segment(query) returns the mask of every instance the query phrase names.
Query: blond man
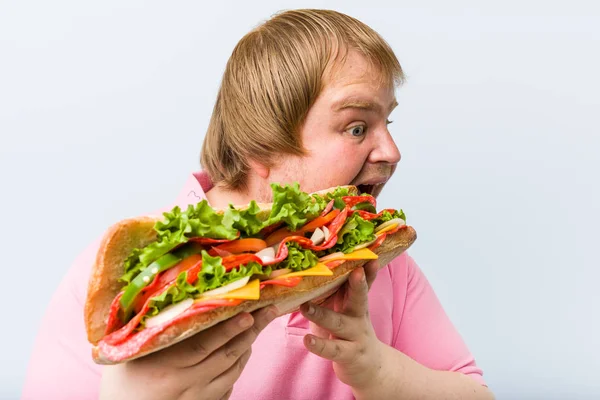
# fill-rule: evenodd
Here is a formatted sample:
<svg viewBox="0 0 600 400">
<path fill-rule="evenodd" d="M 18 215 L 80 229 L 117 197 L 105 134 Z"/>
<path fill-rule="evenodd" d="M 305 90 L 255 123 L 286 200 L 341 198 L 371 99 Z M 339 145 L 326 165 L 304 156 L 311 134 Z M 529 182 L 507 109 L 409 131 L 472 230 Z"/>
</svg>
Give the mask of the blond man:
<svg viewBox="0 0 600 400">
<path fill-rule="evenodd" d="M 344 289 L 341 308 L 305 304 L 299 312 L 279 317 L 276 307 L 238 316 L 164 350 L 122 365 L 100 367 L 92 362 L 83 324 L 82 301 L 97 242 L 91 245 L 75 263 L 55 295 L 45 317 L 32 358 L 24 392 L 24 398 L 91 398 L 122 399 L 347 399 L 428 398 L 486 399 L 492 397 L 470 352 L 444 312 L 429 283 L 411 257 L 405 253 L 379 271 L 374 263 L 354 271 Z M 339 185 L 353 184 L 377 196 L 394 172 L 401 156 L 388 130 L 389 116 L 396 105 L 395 90 L 404 79 L 400 64 L 388 44 L 368 26 L 348 16 L 333 11 L 297 10 L 278 14 L 242 38 L 228 62 L 201 153 L 202 171 L 194 172 L 173 205 L 184 207 L 205 197 L 213 207 L 247 203 L 253 199 L 270 202 L 270 182 L 299 182 L 303 190 L 309 192 Z"/>
</svg>

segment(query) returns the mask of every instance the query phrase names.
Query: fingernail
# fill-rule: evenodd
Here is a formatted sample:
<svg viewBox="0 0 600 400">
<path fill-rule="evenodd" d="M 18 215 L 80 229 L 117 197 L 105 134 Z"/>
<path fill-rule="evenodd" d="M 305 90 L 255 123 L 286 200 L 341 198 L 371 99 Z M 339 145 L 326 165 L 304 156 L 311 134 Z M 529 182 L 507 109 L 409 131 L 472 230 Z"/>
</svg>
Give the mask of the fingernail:
<svg viewBox="0 0 600 400">
<path fill-rule="evenodd" d="M 249 327 L 251 326 L 253 322 L 252 318 L 248 315 L 244 315 L 238 322 L 240 327 L 245 328 Z"/>
<path fill-rule="evenodd" d="M 308 311 L 306 312 L 310 315 L 313 315 L 315 312 L 315 308 L 311 305 L 308 306 Z"/>
<path fill-rule="evenodd" d="M 315 345 L 316 342 L 315 341 L 314 337 L 310 337 L 310 345 Z"/>
</svg>

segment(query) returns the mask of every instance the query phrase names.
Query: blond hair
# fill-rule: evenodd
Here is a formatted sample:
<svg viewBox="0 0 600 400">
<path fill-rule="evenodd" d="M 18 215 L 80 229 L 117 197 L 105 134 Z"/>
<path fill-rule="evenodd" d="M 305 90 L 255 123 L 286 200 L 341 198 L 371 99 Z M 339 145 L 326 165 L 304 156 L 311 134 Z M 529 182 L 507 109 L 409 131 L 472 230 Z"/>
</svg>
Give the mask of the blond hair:
<svg viewBox="0 0 600 400">
<path fill-rule="evenodd" d="M 268 166 L 272 165 L 277 154 L 305 155 L 298 132 L 308 112 L 326 83 L 327 73 L 333 71 L 333 65 L 342 64 L 349 50 L 357 51 L 379 70 L 382 82 L 397 86 L 405 79 L 400 64 L 390 47 L 382 37 L 372 29 L 356 19 L 336 11 L 324 10 L 293 10 L 277 14 L 245 35 L 235 47 L 226 67 L 201 152 L 201 165 L 214 182 L 233 190 L 246 188 L 250 158 Z"/>
</svg>

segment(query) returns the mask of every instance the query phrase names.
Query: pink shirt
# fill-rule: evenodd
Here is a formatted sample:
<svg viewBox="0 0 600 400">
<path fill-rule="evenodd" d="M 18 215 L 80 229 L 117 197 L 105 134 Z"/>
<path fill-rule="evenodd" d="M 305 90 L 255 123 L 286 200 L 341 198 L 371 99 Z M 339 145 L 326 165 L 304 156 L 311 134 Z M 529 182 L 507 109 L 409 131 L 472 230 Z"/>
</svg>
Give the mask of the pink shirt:
<svg viewBox="0 0 600 400">
<path fill-rule="evenodd" d="M 369 307 L 373 325 L 378 338 L 424 365 L 435 370 L 460 371 L 485 385 L 482 375 L 467 347 L 447 316 L 428 281 L 412 258 L 406 252 L 380 271 L 369 293 Z M 97 238 L 76 260 L 56 291 L 47 309 L 37 336 L 28 369 L 23 392 L 23 399 L 92 399 L 98 397 L 102 368 L 91 359 L 91 346 L 87 341 L 83 318 L 83 309 L 90 270 L 101 238 Z M 309 353 L 303 345 L 303 336 L 309 332 L 308 322 L 299 312 L 277 318 L 264 329 L 253 346 L 252 355 L 235 387 L 230 399 L 354 399 L 350 388 L 336 378 L 331 362 Z M 203 199 L 212 185 L 206 174 L 199 172 L 191 175 L 175 203 L 159 211 L 160 214 L 178 204 L 182 209 Z"/>
</svg>

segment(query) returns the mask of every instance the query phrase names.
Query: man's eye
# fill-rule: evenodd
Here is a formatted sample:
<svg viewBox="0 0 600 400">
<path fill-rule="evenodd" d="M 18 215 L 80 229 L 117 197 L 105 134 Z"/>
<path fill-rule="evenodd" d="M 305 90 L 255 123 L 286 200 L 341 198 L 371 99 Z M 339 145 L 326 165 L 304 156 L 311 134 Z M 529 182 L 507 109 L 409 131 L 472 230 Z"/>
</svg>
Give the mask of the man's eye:
<svg viewBox="0 0 600 400">
<path fill-rule="evenodd" d="M 388 119 L 387 121 L 386 119 L 386 125 L 388 125 L 392 123 L 393 123 L 393 121 Z"/>
<path fill-rule="evenodd" d="M 347 130 L 352 136 L 357 137 L 363 136 L 366 128 L 364 127 L 366 126 L 359 125 L 351 128 Z"/>
</svg>

